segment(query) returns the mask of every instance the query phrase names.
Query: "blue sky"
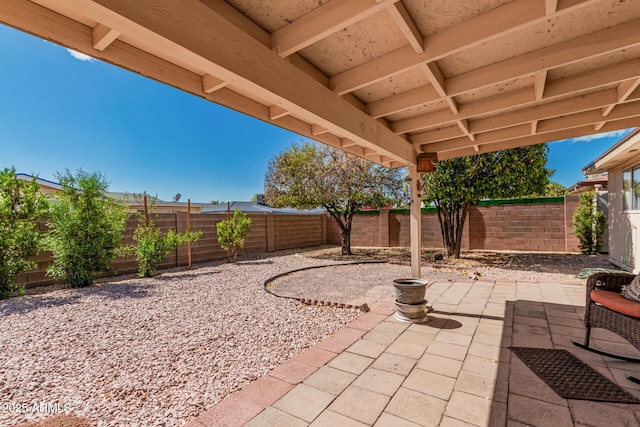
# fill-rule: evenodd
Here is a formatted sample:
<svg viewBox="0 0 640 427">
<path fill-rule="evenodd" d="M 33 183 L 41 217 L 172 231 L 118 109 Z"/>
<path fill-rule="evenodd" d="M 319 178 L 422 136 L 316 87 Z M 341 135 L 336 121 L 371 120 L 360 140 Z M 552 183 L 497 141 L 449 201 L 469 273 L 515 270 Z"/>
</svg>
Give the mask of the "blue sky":
<svg viewBox="0 0 640 427">
<path fill-rule="evenodd" d="M 110 191 L 147 192 L 169 201 L 177 192 L 195 202 L 245 200 L 262 191 L 268 160 L 302 138 L 297 135 L 108 64 L 76 54 L 56 45 L 0 25 L 0 50 L 2 57 L 0 68 L 0 168 L 14 166 L 18 172 L 37 174 L 43 179 L 54 180 L 56 172 L 81 168 L 88 172 L 100 171 L 110 180 Z M 619 133 L 608 137 L 589 137 L 550 143 L 548 168 L 556 170 L 553 180 L 569 186 L 582 179 L 581 169 L 606 150 L 623 135 Z"/>
</svg>

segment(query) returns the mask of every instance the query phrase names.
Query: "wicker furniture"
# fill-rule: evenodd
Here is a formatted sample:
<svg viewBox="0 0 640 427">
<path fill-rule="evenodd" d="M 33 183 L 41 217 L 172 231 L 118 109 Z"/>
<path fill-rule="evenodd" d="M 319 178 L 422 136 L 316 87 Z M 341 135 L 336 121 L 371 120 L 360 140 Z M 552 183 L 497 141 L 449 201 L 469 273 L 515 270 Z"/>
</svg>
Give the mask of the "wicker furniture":
<svg viewBox="0 0 640 427">
<path fill-rule="evenodd" d="M 584 344 L 573 341 L 574 345 L 595 353 L 618 359 L 633 362 L 640 362 L 640 359 L 617 355 L 589 347 L 591 328 L 602 328 L 613 332 L 625 339 L 635 347 L 640 350 L 640 319 L 632 316 L 626 315 L 597 303 L 592 300 L 592 291 L 599 290 L 614 292 L 621 294 L 623 286 L 629 284 L 635 276 L 627 273 L 597 273 L 587 278 L 586 291 L 586 307 L 584 320 L 586 328 Z M 639 379 L 626 375 L 629 380 L 640 383 Z M 634 304 L 640 303 L 628 302 Z"/>
</svg>

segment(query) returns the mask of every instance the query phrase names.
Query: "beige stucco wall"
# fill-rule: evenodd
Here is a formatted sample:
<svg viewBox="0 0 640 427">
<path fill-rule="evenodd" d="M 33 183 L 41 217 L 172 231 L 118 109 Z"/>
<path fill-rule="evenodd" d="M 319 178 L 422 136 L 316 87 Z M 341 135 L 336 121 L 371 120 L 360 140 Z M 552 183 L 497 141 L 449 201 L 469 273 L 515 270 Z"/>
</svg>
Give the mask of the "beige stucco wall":
<svg viewBox="0 0 640 427">
<path fill-rule="evenodd" d="M 609 254 L 610 260 L 621 267 L 631 270 L 635 273 L 640 272 L 640 210 L 630 211 L 624 211 L 623 206 L 622 175 L 622 171 L 630 165 L 625 165 L 622 168 L 609 171 L 609 210 L 608 214 L 609 232 Z"/>
</svg>

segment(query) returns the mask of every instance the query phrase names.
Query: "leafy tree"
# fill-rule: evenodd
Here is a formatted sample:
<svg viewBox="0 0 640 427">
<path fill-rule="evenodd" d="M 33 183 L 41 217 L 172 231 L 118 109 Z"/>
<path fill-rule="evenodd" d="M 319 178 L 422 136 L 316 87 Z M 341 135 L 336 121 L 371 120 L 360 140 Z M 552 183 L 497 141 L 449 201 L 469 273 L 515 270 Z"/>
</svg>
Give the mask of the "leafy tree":
<svg viewBox="0 0 640 427">
<path fill-rule="evenodd" d="M 193 243 L 199 239 L 202 235 L 202 231 L 194 232 L 177 233 L 173 230 L 169 230 L 166 234 L 162 235 L 160 230 L 152 220 L 151 215 L 158 197 L 152 197 L 148 199 L 146 194 L 143 196 L 139 195 L 135 195 L 136 200 L 142 202 L 143 208 L 142 212 L 137 212 L 139 222 L 132 239 L 137 243 L 129 247 L 135 253 L 138 264 L 138 277 L 151 277 L 155 276 L 158 264 L 171 252 L 180 246 L 189 243 Z"/>
<path fill-rule="evenodd" d="M 73 287 L 90 286 L 94 280 L 94 274 L 106 270 L 116 254 L 122 240 L 129 214 L 125 205 L 107 196 L 108 182 L 101 173 L 88 173 L 80 170 L 74 175 L 67 169 L 64 174 L 56 175 L 63 189 L 56 195 L 57 202 L 51 204 L 48 223 L 49 231 L 45 239 L 45 245 L 53 254 L 53 263 L 49 266 L 47 273 L 57 279 L 61 279 Z"/>
<path fill-rule="evenodd" d="M 565 187 L 561 184 L 553 181 L 549 181 L 542 195 L 543 196 L 551 197 L 554 196 L 565 196 L 567 193 L 567 188 Z"/>
<path fill-rule="evenodd" d="M 484 199 L 513 198 L 542 192 L 547 184 L 549 173 L 545 168 L 548 150 L 545 144 L 536 145 L 441 161 L 436 164 L 436 171 L 431 174 L 425 174 L 422 178 L 426 190 L 425 194 L 427 202 L 432 202 L 436 206 L 444 245 L 448 256 L 459 258 L 462 233 L 470 206 Z"/>
<path fill-rule="evenodd" d="M 216 224 L 218 241 L 223 249 L 227 251 L 228 262 L 234 262 L 237 256 L 239 250 L 244 248 L 245 238 L 251 230 L 251 219 L 245 214 L 240 211 L 240 209 L 236 209 L 232 218 L 220 222 Z"/>
<path fill-rule="evenodd" d="M 398 169 L 389 169 L 331 147 L 314 143 L 305 142 L 300 144 L 294 144 L 287 150 L 270 160 L 265 178 L 265 200 L 271 205 L 277 207 L 292 207 L 300 209 L 326 208 L 339 226 L 342 242 L 342 255 L 352 255 L 350 237 L 354 213 L 364 207 L 378 207 L 397 204 L 403 198 L 403 191 L 405 171 Z"/>
<path fill-rule="evenodd" d="M 224 202 L 217 200 L 213 200 L 212 199 L 211 204 L 216 205 L 221 204 Z"/>
<path fill-rule="evenodd" d="M 579 246 L 583 254 L 596 254 L 602 247 L 601 235 L 604 231 L 607 223 L 603 213 L 599 208 L 596 201 L 596 191 L 590 191 L 579 194 L 579 205 L 573 216 L 573 233 L 579 238 Z"/>
<path fill-rule="evenodd" d="M 22 272 L 36 267 L 36 263 L 27 260 L 38 253 L 42 235 L 38 229 L 38 220 L 45 216 L 47 209 L 47 202 L 40 190 L 35 177 L 29 182 L 19 179 L 14 168 L 4 168 L 0 173 L 0 299 L 7 298 L 12 291 L 16 290 L 20 291 L 24 288 L 13 286 L 14 277 Z"/>
</svg>

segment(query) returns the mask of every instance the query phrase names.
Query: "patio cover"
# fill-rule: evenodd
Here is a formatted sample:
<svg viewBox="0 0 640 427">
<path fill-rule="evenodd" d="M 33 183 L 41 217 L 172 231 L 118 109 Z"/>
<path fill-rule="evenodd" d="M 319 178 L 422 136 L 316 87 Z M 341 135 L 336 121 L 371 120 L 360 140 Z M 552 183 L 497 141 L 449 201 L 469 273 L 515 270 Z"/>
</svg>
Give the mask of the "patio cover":
<svg viewBox="0 0 640 427">
<path fill-rule="evenodd" d="M 1 0 L 0 22 L 157 80 L 257 118 L 390 167 L 408 166 L 413 180 L 417 180 L 416 157 L 419 153 L 436 153 L 439 160 L 631 127 L 640 126 L 640 0 L 291 0 Z M 419 274 L 420 225 L 419 194 L 414 190 L 412 208 L 413 274 Z"/>
</svg>

